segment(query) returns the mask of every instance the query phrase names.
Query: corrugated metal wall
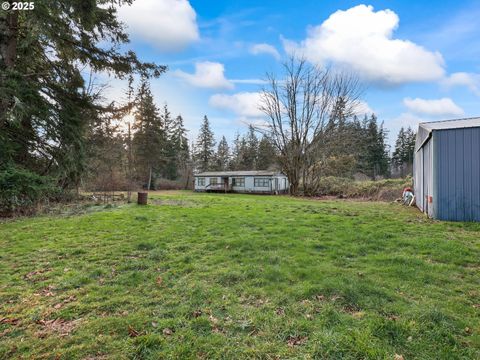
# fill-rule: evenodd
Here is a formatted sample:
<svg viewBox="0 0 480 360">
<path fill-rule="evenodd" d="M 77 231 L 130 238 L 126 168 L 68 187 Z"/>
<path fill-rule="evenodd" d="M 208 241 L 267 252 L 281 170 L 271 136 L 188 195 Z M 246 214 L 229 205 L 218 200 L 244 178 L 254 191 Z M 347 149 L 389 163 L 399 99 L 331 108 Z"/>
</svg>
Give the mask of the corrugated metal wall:
<svg viewBox="0 0 480 360">
<path fill-rule="evenodd" d="M 413 168 L 414 182 L 414 191 L 416 200 L 416 204 L 419 209 L 424 213 L 423 192 L 423 148 L 421 148 L 415 152 Z"/>
<path fill-rule="evenodd" d="M 436 189 L 436 210 L 435 217 L 444 220 L 467 221 L 480 221 L 480 128 L 465 128 L 461 129 L 454 129 L 434 131 L 435 145 L 434 158 Z"/>
<path fill-rule="evenodd" d="M 414 163 L 414 189 L 417 207 L 423 212 L 427 213 L 430 216 L 434 216 L 434 209 L 432 201 L 433 199 L 433 163 L 432 159 L 433 153 L 432 151 L 434 138 L 430 138 L 415 154 Z"/>
</svg>

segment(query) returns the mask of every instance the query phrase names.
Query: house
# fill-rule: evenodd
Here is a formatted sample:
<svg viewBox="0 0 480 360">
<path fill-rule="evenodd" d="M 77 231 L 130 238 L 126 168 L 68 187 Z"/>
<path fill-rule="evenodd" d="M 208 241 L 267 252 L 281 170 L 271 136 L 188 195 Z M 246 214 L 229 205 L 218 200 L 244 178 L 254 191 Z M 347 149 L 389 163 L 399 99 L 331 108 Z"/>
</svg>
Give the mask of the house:
<svg viewBox="0 0 480 360">
<path fill-rule="evenodd" d="M 194 187 L 195 191 L 218 192 L 231 192 L 248 193 L 271 194 L 277 194 L 288 193 L 289 185 L 287 177 L 283 174 L 276 171 L 222 171 L 218 172 L 203 172 L 195 175 L 195 180 Z"/>
<path fill-rule="evenodd" d="M 480 118 L 465 119 L 433 122 L 419 124 L 415 147 L 414 166 L 414 188 L 417 206 L 430 217 L 441 220 L 462 221 L 480 221 Z"/>
</svg>

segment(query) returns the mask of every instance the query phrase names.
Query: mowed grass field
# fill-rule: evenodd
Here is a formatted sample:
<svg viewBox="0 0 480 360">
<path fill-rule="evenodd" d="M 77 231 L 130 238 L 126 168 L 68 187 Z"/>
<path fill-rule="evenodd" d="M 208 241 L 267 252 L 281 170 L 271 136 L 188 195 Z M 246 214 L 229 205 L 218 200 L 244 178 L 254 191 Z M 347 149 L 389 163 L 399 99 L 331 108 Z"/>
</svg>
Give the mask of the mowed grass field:
<svg viewBox="0 0 480 360">
<path fill-rule="evenodd" d="M 317 201 L 278 196 L 203 194 L 177 192 L 152 195 L 150 205 L 143 207 L 133 204 L 110 208 L 92 207 L 81 215 L 27 218 L 0 223 L 0 358 L 51 359 L 250 359 L 480 359 L 480 224 L 452 223 L 431 221 L 415 209 L 387 203 L 343 201 Z"/>
</svg>

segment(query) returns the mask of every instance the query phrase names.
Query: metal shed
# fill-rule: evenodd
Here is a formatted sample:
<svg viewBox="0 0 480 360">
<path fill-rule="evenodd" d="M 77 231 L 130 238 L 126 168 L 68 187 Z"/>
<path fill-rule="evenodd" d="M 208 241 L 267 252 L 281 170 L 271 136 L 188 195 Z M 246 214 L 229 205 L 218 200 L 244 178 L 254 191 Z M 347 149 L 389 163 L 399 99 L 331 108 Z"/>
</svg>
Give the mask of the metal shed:
<svg viewBox="0 0 480 360">
<path fill-rule="evenodd" d="M 419 124 L 416 140 L 414 162 L 414 189 L 418 208 L 430 217 L 441 220 L 460 221 L 480 221 L 480 118 L 465 119 L 431 122 Z"/>
</svg>

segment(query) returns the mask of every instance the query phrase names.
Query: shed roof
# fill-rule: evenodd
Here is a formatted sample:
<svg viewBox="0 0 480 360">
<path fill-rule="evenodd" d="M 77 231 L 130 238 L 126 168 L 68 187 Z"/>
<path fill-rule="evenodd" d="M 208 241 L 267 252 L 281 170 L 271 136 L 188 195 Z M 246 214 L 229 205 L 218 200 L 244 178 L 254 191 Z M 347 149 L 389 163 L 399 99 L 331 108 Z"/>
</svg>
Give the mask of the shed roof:
<svg viewBox="0 0 480 360">
<path fill-rule="evenodd" d="M 207 172 L 203 172 L 193 175 L 196 176 L 268 176 L 283 175 L 283 174 L 277 171 L 260 170 L 252 171 L 245 171 L 241 170 L 243 171 L 227 171 Z"/>
<path fill-rule="evenodd" d="M 420 123 L 418 129 L 415 147 L 415 151 L 418 151 L 426 142 L 430 137 L 432 131 L 437 130 L 457 129 L 466 128 L 480 127 L 480 117 L 476 117 L 472 118 L 468 118 L 450 120 L 436 121 Z"/>
</svg>

